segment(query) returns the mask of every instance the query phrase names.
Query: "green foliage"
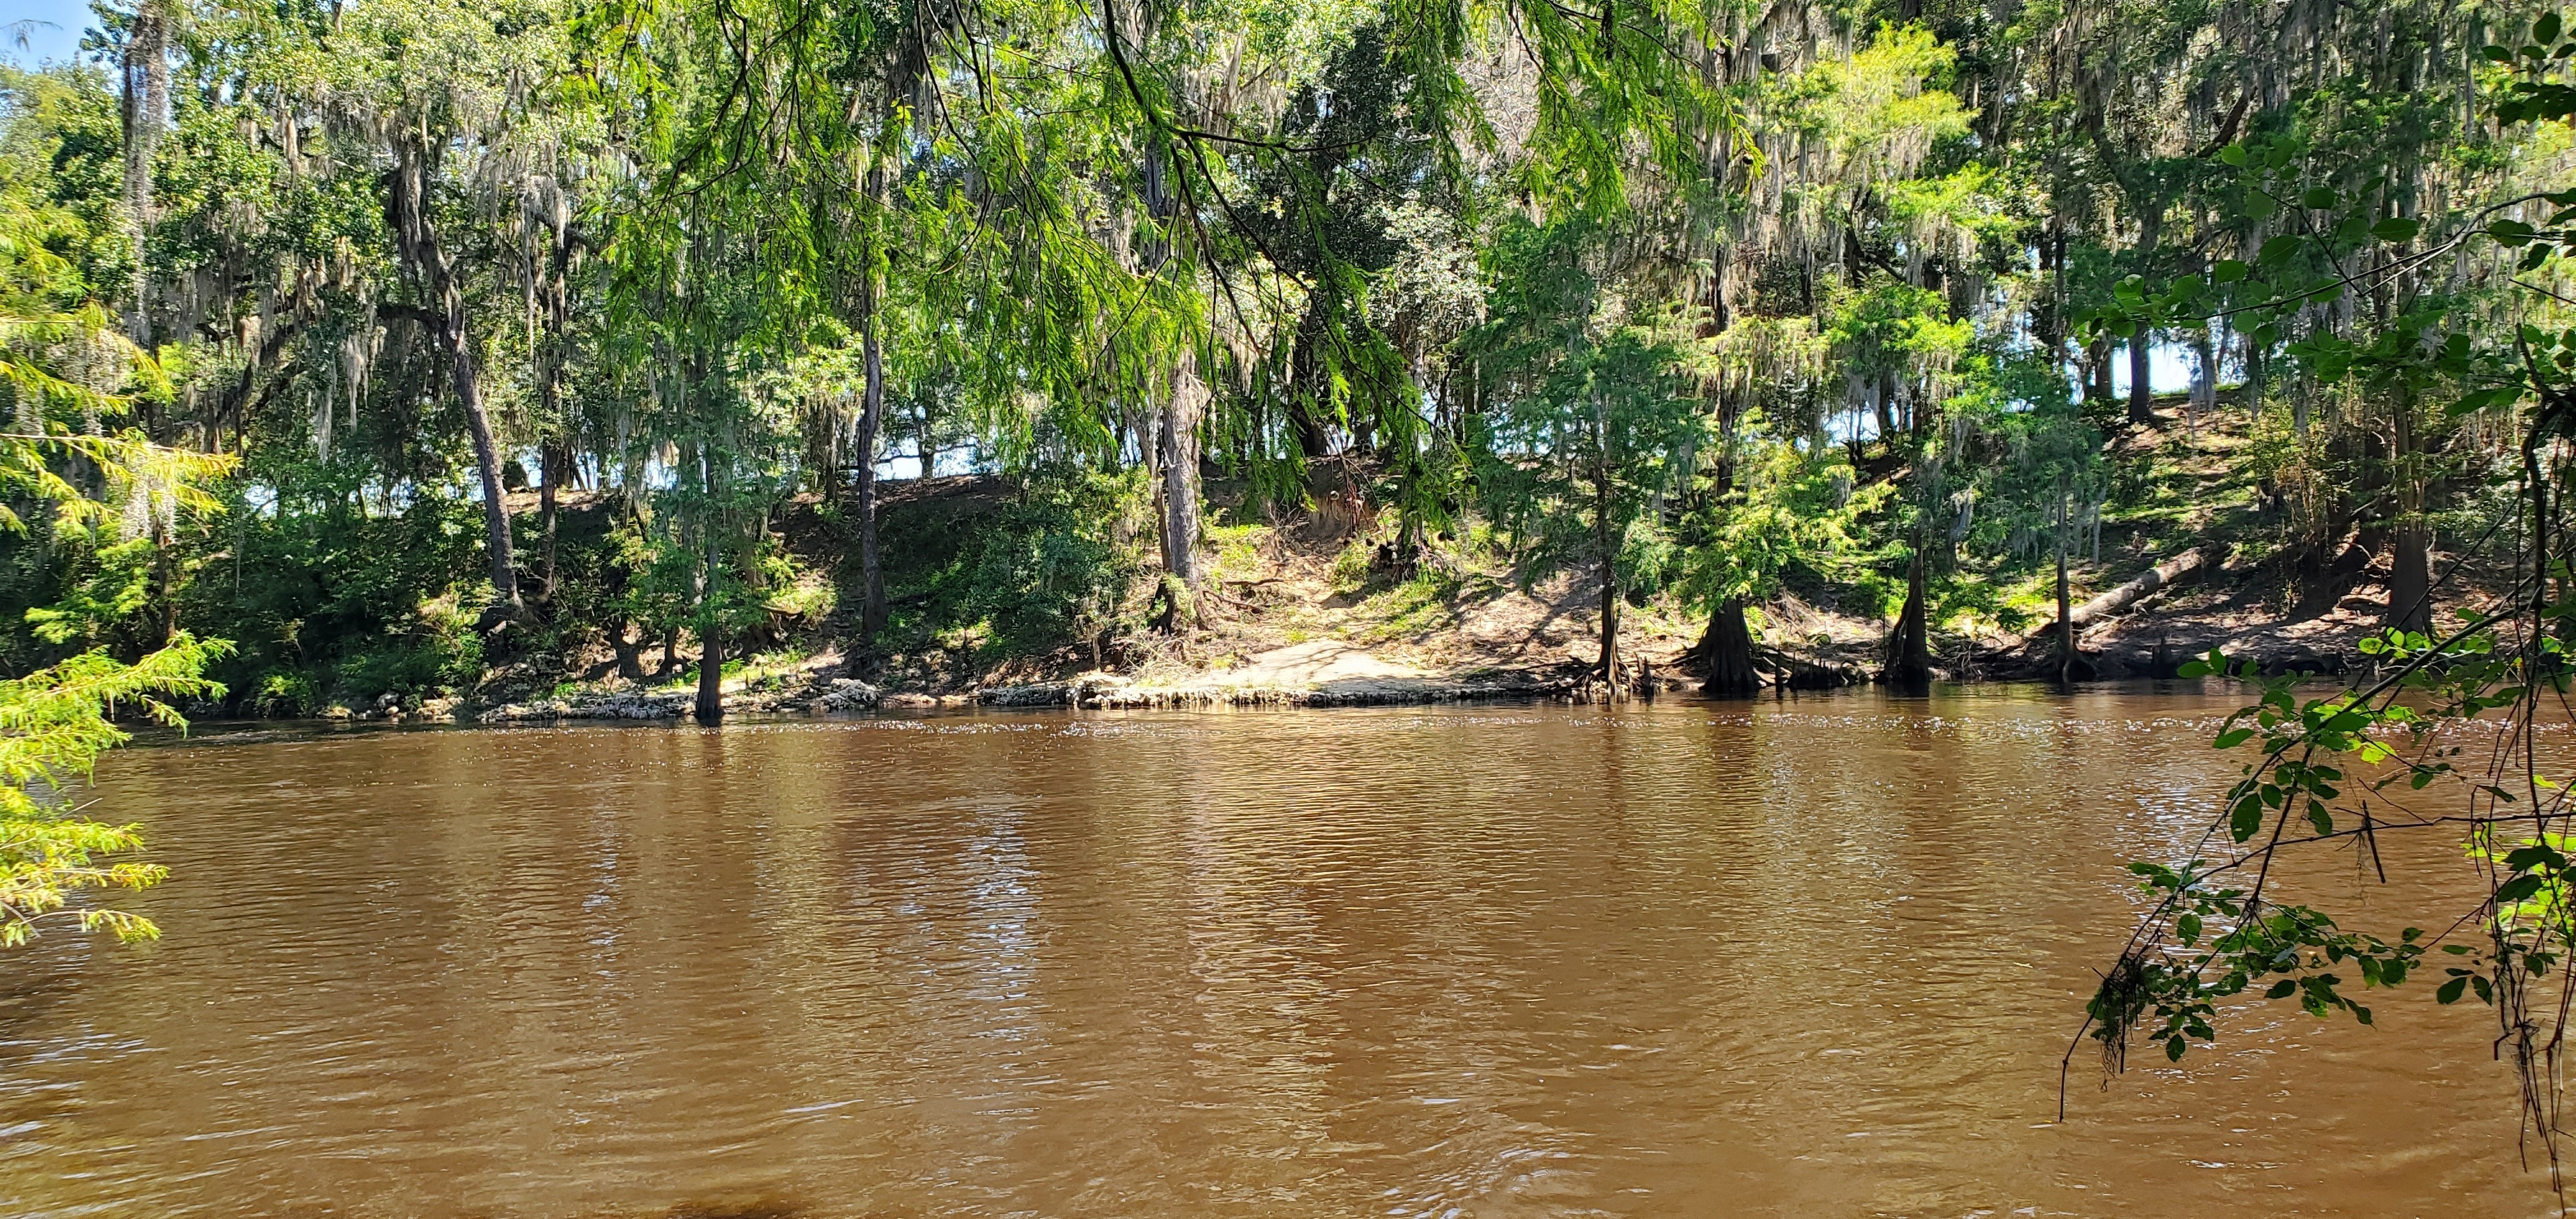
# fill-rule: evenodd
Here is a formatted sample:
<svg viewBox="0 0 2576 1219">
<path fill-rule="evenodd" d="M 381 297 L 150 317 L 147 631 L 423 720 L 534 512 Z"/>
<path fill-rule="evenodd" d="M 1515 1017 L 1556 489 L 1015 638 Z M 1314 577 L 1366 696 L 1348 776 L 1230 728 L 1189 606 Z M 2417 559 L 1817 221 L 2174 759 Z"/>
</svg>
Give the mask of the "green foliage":
<svg viewBox="0 0 2576 1219">
<path fill-rule="evenodd" d="M 1600 235 L 1589 223 L 1574 221 L 1545 227 L 1511 222 L 1496 234 L 1489 256 L 1489 319 L 1476 341 L 1487 371 L 1503 388 L 1503 400 L 1478 420 L 1479 486 L 1493 520 L 1537 571 L 1579 560 L 1602 564 L 1622 587 L 1652 586 L 1669 565 L 1671 551 L 1666 525 L 1653 500 L 1683 476 L 1673 465 L 1706 419 L 1681 388 L 1681 351 L 1654 319 L 1633 318 L 1588 266 Z"/>
<path fill-rule="evenodd" d="M 167 726 L 184 727 L 184 720 L 164 698 L 220 696 L 222 687 L 200 676 L 206 664 L 224 652 L 219 641 L 200 642 L 182 635 L 134 665 L 122 664 L 98 652 L 85 652 L 50 668 L 0 684 L 0 946 L 24 945 L 43 920 L 69 914 L 83 931 L 105 928 L 127 942 L 157 938 L 160 929 L 147 918 L 112 907 L 70 904 L 80 889 L 145 889 L 167 876 L 159 865 L 112 858 L 141 848 L 138 826 L 112 826 L 82 819 L 61 804 L 72 784 L 89 776 L 99 754 L 129 739 L 108 717 L 122 703 Z"/>
<path fill-rule="evenodd" d="M 2350 963 L 2365 988 L 2400 984 L 2432 945 L 2459 956 L 2478 951 L 2408 927 L 2396 944 L 2339 928 L 2330 916 L 2311 907 L 2262 902 L 2276 850 L 2299 843 L 2353 841 L 2377 858 L 2377 836 L 2425 822 L 2401 815 L 2392 823 L 2385 792 L 2398 784 L 2419 792 L 2438 781 L 2464 785 L 2470 797 L 2512 804 L 2516 793 L 2462 773 L 2438 740 L 2443 727 L 2522 703 L 2535 656 L 2562 689 L 2568 678 L 2558 639 L 2539 639 L 2534 654 L 2500 651 L 2482 622 L 2443 641 L 2397 630 L 2363 642 L 2363 652 L 2393 664 L 2395 672 L 2368 688 L 2300 698 L 2306 674 L 2264 675 L 2215 651 L 2184 666 L 2185 677 L 2219 676 L 2255 685 L 2258 701 L 2228 716 L 2213 740 L 2217 748 L 2260 751 L 2225 797 L 2224 834 L 2233 844 L 2264 843 L 2224 863 L 2132 864 L 2155 901 L 2154 930 L 2173 941 L 2174 952 L 2150 953 L 2132 947 L 2092 1000 L 2093 1035 L 2114 1053 L 2141 1030 L 2179 1060 L 2192 1040 L 2213 1040 L 2217 1003 L 2277 974 L 2266 998 L 2296 997 L 2312 1016 L 2343 1009 L 2368 1024 L 2372 1014 L 2341 990 L 2348 981 L 2329 970 Z M 2499 826 L 2481 822 L 2471 829 L 2472 850 L 2498 880 L 2488 903 L 2495 931 L 2487 957 L 2503 973 L 2545 974 L 2576 928 L 2565 900 L 2567 859 L 2549 833 L 2498 846 Z M 2496 982 L 2454 965 L 2435 997 L 2451 1004 L 2470 986 L 2491 1002 Z M 2371 796 L 2381 796 L 2383 813 L 2374 821 L 2368 808 Z M 2411 751 L 2388 743 L 2391 734 L 2412 742 Z"/>
<path fill-rule="evenodd" d="M 889 633 L 910 650 L 928 646 L 953 623 L 978 627 L 983 647 L 998 656 L 1043 655 L 1096 639 L 1105 631 L 1127 633 L 1141 624 L 1129 619 L 1131 586 L 1139 572 L 1139 555 L 1116 540 L 1114 523 L 1125 515 L 1144 511 L 1143 488 L 1131 478 L 1076 475 L 1031 478 L 1018 496 L 996 503 L 909 506 L 888 520 L 888 585 L 900 604 Z"/>
<path fill-rule="evenodd" d="M 1762 436 L 1759 420 L 1751 422 L 1734 463 L 1734 485 L 1709 502 L 1690 524 L 1695 543 L 1685 551 L 1683 586 L 1694 602 L 1706 607 L 1733 600 L 1755 605 L 1777 592 L 1783 574 L 1798 568 L 1827 583 L 1856 581 L 1868 516 L 1882 509 L 1892 489 L 1884 484 L 1859 489 L 1859 476 L 1840 449 L 1803 449 Z"/>
</svg>

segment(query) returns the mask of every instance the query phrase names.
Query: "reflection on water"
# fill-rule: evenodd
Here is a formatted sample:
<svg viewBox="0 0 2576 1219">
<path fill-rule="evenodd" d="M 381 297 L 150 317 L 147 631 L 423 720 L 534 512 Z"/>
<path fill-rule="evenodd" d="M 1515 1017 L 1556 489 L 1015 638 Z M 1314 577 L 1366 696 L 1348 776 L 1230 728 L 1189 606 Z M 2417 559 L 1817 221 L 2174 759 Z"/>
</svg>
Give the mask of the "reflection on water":
<svg viewBox="0 0 2576 1219">
<path fill-rule="evenodd" d="M 2192 695 L 1979 692 L 1910 701 L 1857 694 L 1764 704 L 1000 718 L 210 738 L 118 756 L 101 778 L 101 816 L 145 818 L 176 878 L 146 903 L 170 938 L 140 952 L 56 934 L 0 978 L 0 1212 L 13 1215 L 718 1216 L 2364 1215 L 2544 1213 L 2545 1182 L 2515 1161 L 2510 1086 L 2477 1025 L 2416 995 L 2379 1001 L 2376 1030 L 2269 1010 L 2185 1069 L 2141 1069 L 2103 1091 L 2080 1056 L 2070 1123 L 2053 1124 L 2059 1061 L 2092 973 L 2126 928 L 2125 859 L 2185 840 L 2228 775 L 2204 741 L 2226 704 Z M 2377 919 L 2424 921 L 2444 892 L 2372 889 L 2331 859 L 2299 884 Z M 2400 864 L 2465 884 L 2454 847 L 2428 840 Z"/>
</svg>

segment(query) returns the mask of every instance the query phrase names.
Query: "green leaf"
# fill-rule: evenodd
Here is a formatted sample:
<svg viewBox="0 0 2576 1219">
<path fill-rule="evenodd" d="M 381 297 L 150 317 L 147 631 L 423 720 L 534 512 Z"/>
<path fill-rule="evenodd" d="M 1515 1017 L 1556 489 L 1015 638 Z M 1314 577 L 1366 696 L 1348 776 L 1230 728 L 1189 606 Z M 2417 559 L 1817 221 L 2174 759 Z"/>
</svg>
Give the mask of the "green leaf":
<svg viewBox="0 0 2576 1219">
<path fill-rule="evenodd" d="M 2543 877 L 2536 875 L 2522 875 L 2509 880 L 2498 886 L 2493 894 L 2494 903 L 2501 907 L 2521 901 L 2537 893 L 2545 882 Z"/>
<path fill-rule="evenodd" d="M 2234 748 L 2253 736 L 2255 730 L 2248 728 L 2238 728 L 2223 732 L 2216 737 L 2213 743 L 2214 747 L 2222 750 Z"/>
<path fill-rule="evenodd" d="M 2170 1061 L 2178 1061 L 2185 1053 L 2187 1046 L 2185 1039 L 2178 1033 L 2166 1039 L 2165 1052 Z"/>
<path fill-rule="evenodd" d="M 2391 217 L 2377 222 L 2370 230 L 2373 237 L 2385 242 L 2400 242 L 2411 240 L 2421 230 L 2420 220 L 2402 217 Z"/>
<path fill-rule="evenodd" d="M 2221 285 L 2245 280 L 2250 270 L 2247 263 L 2235 259 L 2222 259 L 2214 264 L 2211 271 L 2211 281 Z"/>
<path fill-rule="evenodd" d="M 2535 843 L 2515 849 L 2506 856 L 2506 864 L 2509 869 L 2516 872 L 2530 871 L 2545 865 L 2555 868 L 2564 866 L 2565 858 L 2560 852 L 2545 844 Z"/>
<path fill-rule="evenodd" d="M 2337 193 L 2329 187 L 2311 187 L 2301 195 L 2301 205 L 2310 209 L 2320 210 L 2334 208 L 2338 201 Z"/>
<path fill-rule="evenodd" d="M 2231 831 L 2234 841 L 2241 843 L 2248 840 L 2260 830 L 2264 815 L 2264 807 L 2258 795 L 2250 793 L 2237 803 L 2232 812 L 2231 821 Z"/>
<path fill-rule="evenodd" d="M 2466 977 L 2457 977 L 2438 988 L 2435 996 L 2438 1003 L 2446 1005 L 2456 1003 L 2462 996 L 2468 980 Z"/>
<path fill-rule="evenodd" d="M 2446 414 L 2455 417 L 2462 416 L 2513 403 L 2521 397 L 2521 387 L 2515 386 L 2474 391 L 2464 395 L 2455 403 L 2446 409 Z"/>
<path fill-rule="evenodd" d="M 2500 244 L 2510 248 L 2520 247 L 2529 243 L 2535 232 L 2532 226 L 2519 220 L 2506 219 L 2492 222 L 2485 231 Z"/>
<path fill-rule="evenodd" d="M 2216 155 L 2221 162 L 2230 166 L 2242 167 L 2247 164 L 2248 158 L 2247 151 L 2241 143 L 2231 143 L 2219 149 Z"/>
<path fill-rule="evenodd" d="M 2266 998 L 2275 1000 L 2287 997 L 2294 993 L 2298 988 L 2297 982 L 2292 979 L 2284 978 L 2273 985 L 2266 993 Z"/>
<path fill-rule="evenodd" d="M 2551 43 L 2557 39 L 2562 27 L 2560 15 L 2554 11 L 2541 16 L 2533 27 L 2532 36 L 2536 43 Z"/>
<path fill-rule="evenodd" d="M 2257 252 L 2257 264 L 2265 266 L 2273 266 L 2286 262 L 2298 253 L 2303 243 L 2299 236 L 2288 234 L 2282 234 L 2266 239 Z"/>
</svg>

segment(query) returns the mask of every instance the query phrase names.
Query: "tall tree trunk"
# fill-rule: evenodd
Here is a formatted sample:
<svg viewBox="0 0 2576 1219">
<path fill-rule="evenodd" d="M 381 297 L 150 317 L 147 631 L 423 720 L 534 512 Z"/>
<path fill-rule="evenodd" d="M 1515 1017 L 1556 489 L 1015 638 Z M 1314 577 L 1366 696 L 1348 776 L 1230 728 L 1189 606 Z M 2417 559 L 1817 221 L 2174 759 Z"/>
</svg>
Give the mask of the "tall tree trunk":
<svg viewBox="0 0 2576 1219">
<path fill-rule="evenodd" d="M 569 262 L 572 248 L 568 214 L 559 203 L 551 229 L 548 257 L 527 267 L 531 297 L 541 304 L 542 333 L 532 353 L 533 374 L 537 384 L 541 417 L 550 434 L 540 441 L 541 512 L 543 540 L 539 599 L 550 601 L 557 589 L 557 533 L 561 483 L 573 475 L 574 457 L 566 438 L 572 423 L 564 414 L 562 388 L 567 330 L 570 324 Z"/>
<path fill-rule="evenodd" d="M 488 554 L 495 591 L 495 607 L 515 618 L 522 604 L 516 580 L 511 528 L 498 448 L 481 396 L 474 350 L 462 292 L 427 213 L 428 172 L 423 151 L 415 140 L 398 140 L 396 167 L 389 180 L 389 217 L 404 261 L 413 269 L 432 302 L 439 342 L 449 355 L 451 378 L 471 434 L 483 495 Z"/>
<path fill-rule="evenodd" d="M 2086 396 L 2089 402 L 2106 407 L 2114 401 L 2112 380 L 2113 358 L 2111 341 L 2106 337 L 2097 337 L 2087 346 L 2084 368 L 2087 377 Z"/>
<path fill-rule="evenodd" d="M 1195 621 L 1202 574 L 1198 558 L 1200 534 L 1200 426 L 1210 394 L 1199 372 L 1195 348 L 1185 345 L 1179 355 L 1169 406 L 1161 414 L 1159 445 L 1162 486 L 1161 504 L 1162 550 L 1166 573 L 1179 581 L 1191 604 L 1174 617 Z"/>
<path fill-rule="evenodd" d="M 1913 688 L 1929 684 L 1930 674 L 1926 597 L 1928 580 L 1919 536 L 1914 554 L 1909 562 L 1907 595 L 1897 623 L 1889 638 L 1882 680 L 1891 685 Z"/>
<path fill-rule="evenodd" d="M 878 519 L 878 493 L 875 449 L 883 417 L 884 379 L 882 352 L 875 314 L 872 306 L 864 323 L 863 354 L 865 384 L 854 446 L 856 516 L 859 530 L 862 583 L 860 639 L 864 648 L 873 649 L 885 622 L 886 612 Z"/>
<path fill-rule="evenodd" d="M 2393 553 L 2385 626 L 2429 636 L 2432 626 L 2429 553 L 2433 540 L 2431 525 L 2420 515 L 2411 515 L 2397 523 L 2392 532 Z"/>
<path fill-rule="evenodd" d="M 711 512 L 700 526 L 704 530 L 699 622 L 701 660 L 698 676 L 694 713 L 701 725 L 720 721 L 724 713 L 722 694 L 723 629 L 718 619 L 718 592 L 724 573 L 717 514 L 712 510 L 716 499 L 716 465 L 711 455 L 700 459 L 702 484 Z"/>
<path fill-rule="evenodd" d="M 2432 621 L 2430 589 L 2429 551 L 2433 541 L 2431 524 L 2425 513 L 2429 495 L 2416 409 L 2410 395 L 2400 394 L 2394 399 L 2392 425 L 2388 438 L 2390 482 L 2397 511 L 2391 532 L 2393 549 L 2386 626 L 2429 635 Z"/>
<path fill-rule="evenodd" d="M 1624 694 L 1618 647 L 1622 598 L 1617 571 L 1617 556 L 1610 527 L 1610 482 L 1606 458 L 1595 462 L 1594 469 L 1596 546 L 1601 564 L 1599 672 L 1608 698 L 1616 700 Z M 1606 434 L 1600 439 L 1606 445 Z"/>
<path fill-rule="evenodd" d="M 858 303 L 864 372 L 861 408 L 851 457 L 856 469 L 856 511 L 860 545 L 862 589 L 859 641 L 862 649 L 872 652 L 885 622 L 886 609 L 877 515 L 878 501 L 876 448 L 884 417 L 885 382 L 880 313 L 885 288 L 880 268 L 885 256 L 882 227 L 886 210 L 886 174 L 881 154 L 873 154 L 865 185 L 870 213 L 864 218 L 866 250 Z"/>
<path fill-rule="evenodd" d="M 476 367 L 460 294 L 451 286 L 448 291 L 446 335 L 458 397 L 467 418 L 483 490 L 488 551 L 496 604 L 516 613 L 522 603 L 515 576 L 515 561 L 507 499 L 496 440 L 482 401 Z"/>
<path fill-rule="evenodd" d="M 701 630 L 701 656 L 694 709 L 695 718 L 699 723 L 711 725 L 720 722 L 724 714 L 721 685 L 723 656 L 720 630 L 710 623 Z"/>
<path fill-rule="evenodd" d="M 2195 412 L 2206 412 L 2215 408 L 2218 390 L 2219 366 L 2217 342 L 2209 327 L 2205 326 L 2194 331 L 2192 344 L 2195 366 L 2195 378 L 2193 386 L 2192 405 Z"/>
<path fill-rule="evenodd" d="M 1696 649 L 1702 657 L 1705 675 L 1703 692 L 1722 695 L 1744 695 L 1758 692 L 1763 684 L 1754 666 L 1753 643 L 1746 620 L 1744 602 L 1739 598 L 1728 598 L 1718 604 Z"/>
<path fill-rule="evenodd" d="M 2131 383 L 2127 411 L 2127 421 L 2140 427 L 2155 428 L 2161 424 L 2152 407 L 2151 361 L 2154 336 L 2150 328 L 2141 326 L 2128 342 Z M 2141 266 L 2152 257 L 2157 246 L 2161 223 L 2161 211 L 2155 207 L 2142 208 L 2141 232 L 2139 242 Z"/>
<path fill-rule="evenodd" d="M 556 589 L 558 560 L 559 483 L 566 477 L 571 464 L 570 456 L 559 442 L 549 440 L 540 445 L 540 512 L 542 536 L 541 572 L 538 596 L 541 601 L 550 601 Z"/>
<path fill-rule="evenodd" d="M 126 138 L 124 176 L 126 223 L 130 230 L 134 260 L 129 288 L 128 336 L 148 351 L 154 342 L 149 314 L 150 269 L 145 254 L 146 237 L 154 218 L 155 205 L 152 169 L 168 113 L 168 19 L 164 0 L 143 0 L 134 16 L 123 63 L 124 93 L 122 104 Z"/>
<path fill-rule="evenodd" d="M 2055 536 L 2055 579 L 2058 680 L 2061 685 L 2073 680 L 2076 648 L 2071 614 L 2068 569 L 2070 510 L 2068 491 L 2062 484 L 2058 503 Z"/>
<path fill-rule="evenodd" d="M 661 639 L 661 651 L 657 679 L 667 680 L 674 674 L 679 666 L 679 629 L 675 626 L 665 626 Z"/>
<path fill-rule="evenodd" d="M 2149 331 L 2143 327 L 2128 343 L 2128 359 L 2131 383 L 2127 400 L 2126 421 L 2137 426 L 2152 428 L 2160 426 L 2163 421 L 2153 413 L 2151 375 L 2152 341 Z"/>
</svg>

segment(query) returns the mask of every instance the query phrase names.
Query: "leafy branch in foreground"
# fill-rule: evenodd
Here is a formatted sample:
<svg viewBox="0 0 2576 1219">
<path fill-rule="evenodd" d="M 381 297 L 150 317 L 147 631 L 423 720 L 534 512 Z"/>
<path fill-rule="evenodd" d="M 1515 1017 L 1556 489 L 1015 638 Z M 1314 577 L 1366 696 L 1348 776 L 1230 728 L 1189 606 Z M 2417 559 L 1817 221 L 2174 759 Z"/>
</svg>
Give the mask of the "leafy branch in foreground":
<svg viewBox="0 0 2576 1219">
<path fill-rule="evenodd" d="M 125 703 L 167 727 L 186 725 L 167 697 L 220 697 L 223 688 L 201 675 L 206 664 L 230 650 L 223 641 L 199 641 L 183 634 L 133 665 L 122 664 L 100 651 L 87 652 L 21 679 L 0 683 L 0 946 L 18 946 L 32 937 L 40 920 L 70 916 L 83 930 L 108 929 L 127 942 L 158 938 L 158 927 L 138 914 L 101 906 L 70 907 L 73 893 L 83 889 L 143 890 L 166 877 L 160 865 L 111 858 L 142 846 L 137 827 L 108 825 L 79 818 L 61 799 L 75 783 L 88 778 L 99 755 L 131 738 L 109 718 Z"/>
<path fill-rule="evenodd" d="M 2570 720 L 2567 641 L 2576 634 L 2576 591 L 2564 492 L 2576 437 L 2576 329 L 2554 334 L 2532 323 L 2567 298 L 2517 278 L 2533 305 L 2508 320 L 2480 316 L 2431 288 L 2388 300 L 2377 335 L 2365 343 L 2329 336 L 2306 345 L 2314 374 L 2399 406 L 2399 425 L 2438 400 L 2444 420 L 2480 417 L 2520 444 L 2509 513 L 2486 536 L 2511 539 L 2510 584 L 2499 600 L 2445 633 L 2434 632 L 2426 587 L 2384 633 L 2359 643 L 2373 675 L 2327 695 L 2301 697 L 2308 674 L 2265 675 L 2214 650 L 2181 672 L 2251 684 L 2257 699 L 2225 720 L 2212 743 L 2220 749 L 2257 751 L 2182 864 L 2132 863 L 2152 901 L 2091 1000 L 2067 1062 L 2089 1037 L 2100 1045 L 2107 1074 L 2122 1070 L 2134 1038 L 2154 1038 L 2172 1061 L 2215 1039 L 2221 1004 L 2255 990 L 2324 1018 L 2340 1010 L 2372 1023 L 2356 992 L 2399 985 L 2444 954 L 2444 978 L 2432 995 L 2443 1006 L 2475 997 L 2499 1022 L 2494 1051 L 2515 1069 L 2523 1129 L 2541 1143 L 2565 1209 L 2558 1143 L 2569 1016 L 2576 1011 L 2576 971 L 2561 966 L 2576 949 L 2576 831 L 2565 787 L 2544 774 L 2539 724 L 2546 701 Z M 2226 263 L 2161 297 L 2124 284 L 2121 308 L 2095 322 L 2137 329 L 2165 315 L 2221 307 L 2267 327 L 2311 301 L 2410 274 L 2407 268 L 2483 239 L 2528 272 L 2576 250 L 2559 226 L 2576 217 L 2576 192 L 2526 194 L 2469 214 L 2449 239 L 2411 254 L 2417 220 L 2335 210 L 2345 197 L 2322 186 L 2299 195 L 2299 206 L 2328 220 L 2270 238 L 2252 267 Z M 2382 836 L 2429 831 L 2455 838 L 2483 893 L 2435 934 L 2409 926 L 2392 941 L 2342 927 L 2329 911 L 2270 899 L 2277 869 L 2306 848 L 2353 848 L 2385 883 Z M 2570 117 L 2560 18 L 2535 21 L 2527 46 L 2486 48 L 2488 61 L 2523 65 L 2494 85 L 2504 123 Z M 2245 198 L 2270 209 L 2288 195 L 2290 160 L 2276 144 L 2261 158 L 2230 145 L 2217 158 L 2245 171 Z M 2495 214 L 2542 199 L 2566 209 L 2540 227 Z"/>
</svg>

